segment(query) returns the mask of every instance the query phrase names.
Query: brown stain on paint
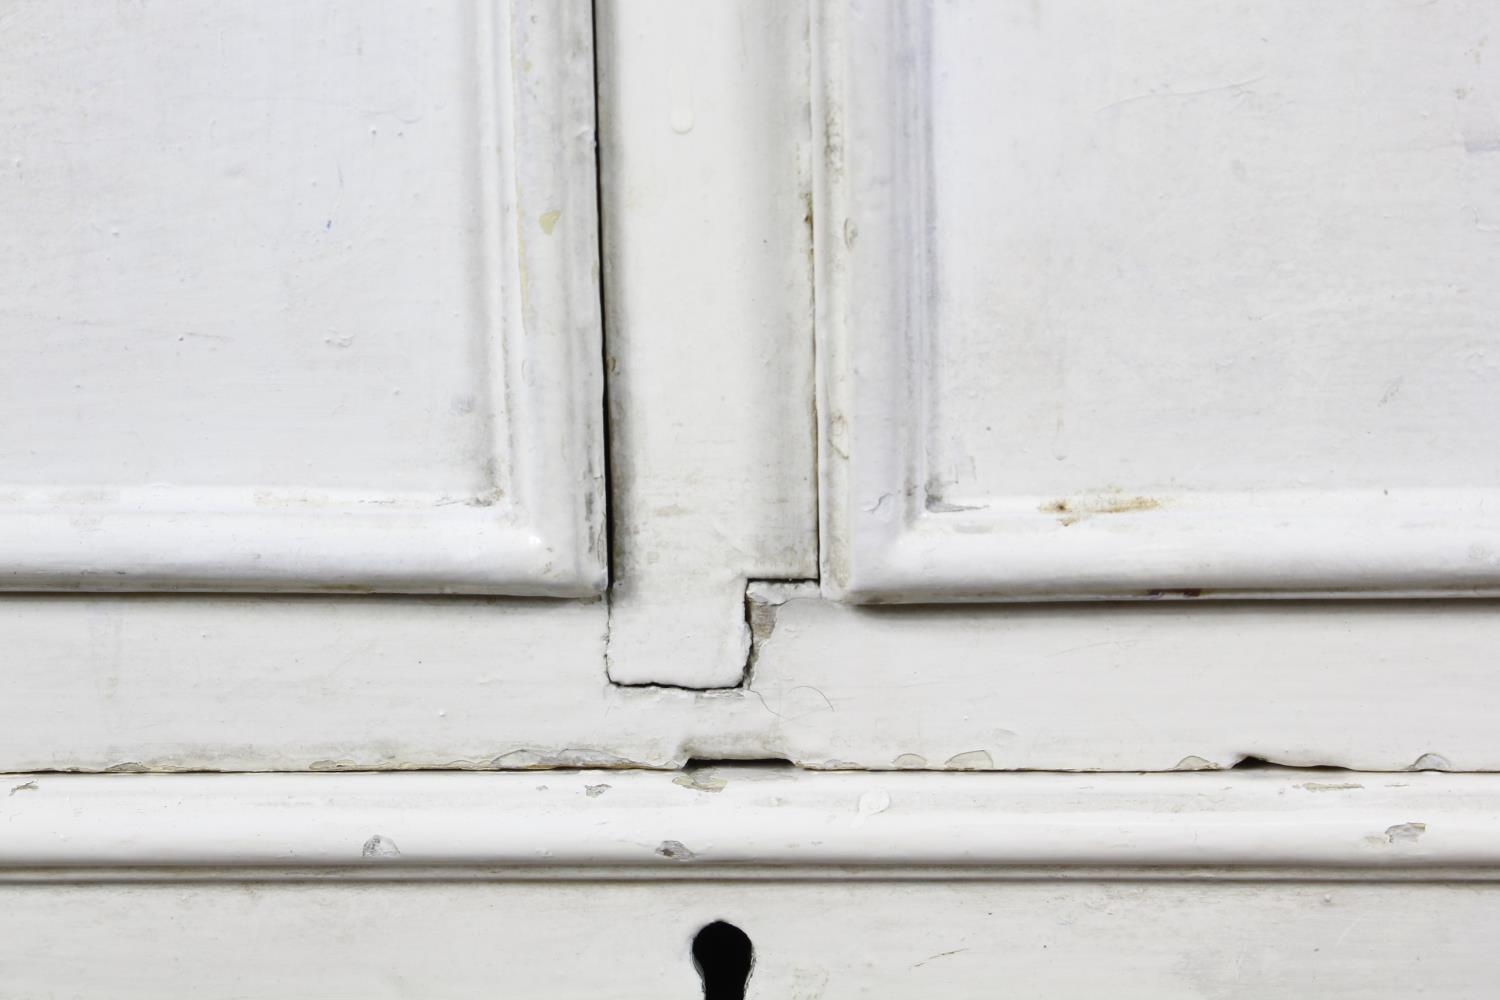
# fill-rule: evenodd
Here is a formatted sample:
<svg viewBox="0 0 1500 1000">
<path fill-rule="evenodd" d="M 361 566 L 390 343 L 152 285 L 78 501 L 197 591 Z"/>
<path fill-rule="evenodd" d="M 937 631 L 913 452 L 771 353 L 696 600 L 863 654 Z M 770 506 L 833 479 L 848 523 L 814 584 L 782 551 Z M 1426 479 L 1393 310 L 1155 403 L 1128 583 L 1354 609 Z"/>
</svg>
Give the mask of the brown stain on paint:
<svg viewBox="0 0 1500 1000">
<path fill-rule="evenodd" d="M 1069 526 L 1091 516 L 1098 515 L 1147 512 L 1163 508 L 1167 503 L 1162 499 L 1145 495 L 1126 495 L 1118 492 L 1070 499 L 1059 499 L 1045 502 L 1039 506 L 1039 512 L 1056 515 L 1063 526 Z"/>
</svg>

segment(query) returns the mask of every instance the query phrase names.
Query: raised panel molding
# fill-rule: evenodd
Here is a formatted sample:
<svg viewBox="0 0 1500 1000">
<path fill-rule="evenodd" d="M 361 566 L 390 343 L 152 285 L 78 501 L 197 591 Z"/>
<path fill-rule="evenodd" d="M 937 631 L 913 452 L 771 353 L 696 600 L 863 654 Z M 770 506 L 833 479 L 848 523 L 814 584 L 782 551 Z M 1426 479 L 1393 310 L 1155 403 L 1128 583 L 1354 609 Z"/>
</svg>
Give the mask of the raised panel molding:
<svg viewBox="0 0 1500 1000">
<path fill-rule="evenodd" d="M 7 221 L 0 243 L 0 384 L 0 589 L 28 590 L 364 591 L 586 596 L 606 585 L 591 6 L 586 0 L 451 0 L 423 10 L 326 0 L 311 14 L 302 3 L 206 3 L 62 12 L 32 4 L 11 12 L 0 51 L 0 209 Z"/>
<path fill-rule="evenodd" d="M 1107 871 L 1126 877 L 1149 870 L 1303 878 L 1405 873 L 1418 879 L 1466 869 L 1473 880 L 1493 880 L 1499 859 L 1500 776 L 1279 770 L 1257 773 L 1156 775 L 809 773 L 794 768 L 726 765 L 679 772 L 604 770 L 528 774 L 200 775 L 0 775 L 9 798 L 0 839 L 0 881 L 75 879 L 116 871 L 155 878 L 260 870 L 381 879 L 450 868 L 489 878 L 498 870 L 542 879 L 590 870 L 604 879 L 684 877 L 755 878 L 779 871 L 830 881 L 898 873 L 941 880 Z"/>
<path fill-rule="evenodd" d="M 1500 592 L 1500 471 L 1490 436 L 1500 417 L 1500 338 L 1492 278 L 1500 258 L 1489 217 L 1500 209 L 1492 171 L 1474 158 L 1500 81 L 1479 55 L 1497 11 L 1469 3 L 1419 14 L 1398 3 L 1367 3 L 1330 21 L 1302 4 L 1272 3 L 1223 15 L 1191 4 L 926 4 L 824 0 L 816 6 L 814 122 L 825 154 L 815 162 L 823 592 L 851 602 L 1323 596 L 1470 596 Z M 1370 53 L 1402 49 L 1396 70 Z M 949 50 L 991 46 L 989 60 Z"/>
</svg>

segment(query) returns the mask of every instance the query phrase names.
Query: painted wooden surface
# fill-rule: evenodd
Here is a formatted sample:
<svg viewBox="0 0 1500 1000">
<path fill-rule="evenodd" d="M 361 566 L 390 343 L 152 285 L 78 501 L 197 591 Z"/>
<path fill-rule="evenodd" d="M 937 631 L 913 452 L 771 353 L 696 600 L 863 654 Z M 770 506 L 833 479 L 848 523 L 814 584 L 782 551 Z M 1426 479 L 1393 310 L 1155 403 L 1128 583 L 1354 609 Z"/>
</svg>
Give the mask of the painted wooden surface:
<svg viewBox="0 0 1500 1000">
<path fill-rule="evenodd" d="M 54 995 L 96 1000 L 409 998 L 469 1000 L 479 997 L 698 1000 L 704 995 L 688 949 L 693 933 L 712 920 L 731 919 L 753 939 L 757 961 L 745 994 L 748 1000 L 1010 996 L 1088 1000 L 1103 995 L 1133 1000 L 1392 999 L 1425 995 L 1457 1000 L 1489 998 L 1500 967 L 1491 939 L 1500 886 L 1468 883 L 1310 882 L 1211 884 L 1183 881 L 879 882 L 516 883 L 267 884 L 251 879 L 231 882 L 0 887 L 1 997 L 18 1000 Z"/>
<path fill-rule="evenodd" d="M 607 674 L 617 683 L 732 688 L 744 675 L 752 640 L 744 606 L 747 579 L 815 578 L 817 563 L 812 317 L 808 9 L 802 0 L 639 3 L 604 0 L 599 6 L 601 173 L 608 327 L 613 571 Z"/>
<path fill-rule="evenodd" d="M 806 866 L 806 877 L 838 878 L 841 868 L 928 872 L 927 878 L 955 879 L 1029 869 L 1186 869 L 1224 865 L 1294 874 L 1311 868 L 1419 873 L 1493 868 L 1500 863 L 1500 776 L 1294 770 L 1152 775 L 810 773 L 790 766 L 724 765 L 670 772 L 590 770 L 532 774 L 182 775 L 11 775 L 0 778 L 5 795 L 0 843 L 0 878 L 45 879 L 78 872 L 222 869 L 364 873 L 517 868 L 545 878 L 547 872 L 595 868 L 619 878 L 666 877 L 655 872 L 736 877 L 733 872 Z"/>
<path fill-rule="evenodd" d="M 0 33 L 0 325 L 0 587 L 29 590 L 357 590 L 582 595 L 604 586 L 605 554 L 591 20 L 589 3 L 459 2 L 380 8 L 350 2 L 192 2 L 161 5 L 7 4 Z"/>
<path fill-rule="evenodd" d="M 783 605 L 757 660 L 753 690 L 778 716 L 771 744 L 797 747 L 797 756 L 885 767 L 1147 770 L 1231 766 L 1250 756 L 1296 766 L 1334 765 L 1379 770 L 1418 768 L 1496 770 L 1500 762 L 1490 719 L 1497 700 L 1488 649 L 1500 630 L 1494 601 L 1168 602 L 1021 606 L 864 608 L 798 598 Z"/>
<path fill-rule="evenodd" d="M 1488 996 L 1499 967 L 1490 940 L 1498 899 L 1492 871 L 1451 864 L 1495 857 L 1500 794 L 1493 776 L 1265 776 L 813 775 L 727 768 L 674 776 L 612 774 L 455 776 L 37 777 L 0 801 L 0 996 L 145 997 L 702 997 L 689 949 L 693 934 L 714 919 L 741 926 L 756 951 L 747 997 L 1112 996 L 1148 998 Z M 51 856 L 112 862 L 137 847 L 149 866 L 46 871 L 16 867 L 28 840 Z M 716 849 L 748 848 L 760 860 L 844 856 L 858 843 L 855 866 L 712 865 Z M 1018 854 L 994 849 L 1047 822 L 1055 824 Z M 576 863 L 623 853 L 641 860 L 602 871 Z M 704 854 L 662 853 L 657 838 L 675 834 Z M 912 820 L 930 812 L 949 824 L 913 830 Z M 1027 866 L 1038 845 L 1062 865 Z M 1172 864 L 1197 857 L 1231 861 L 1222 868 Z"/>
<path fill-rule="evenodd" d="M 826 70 L 839 7 L 824 6 L 811 36 L 797 4 L 707 7 L 601 6 L 606 262 L 610 271 L 613 531 L 618 584 L 604 601 L 379 596 L 7 595 L 0 603 L 6 696 L 0 699 L 0 768 L 283 770 L 679 765 L 689 758 L 782 758 L 816 768 L 1146 770 L 1231 765 L 1248 755 L 1301 766 L 1500 768 L 1491 733 L 1497 619 L 1491 601 L 1233 602 L 861 609 L 819 599 L 817 586 L 756 582 L 815 573 L 806 202 L 807 133 L 800 131 L 812 57 Z M 414 95 L 455 92 L 473 76 L 464 18 L 480 7 L 438 7 L 421 44 L 456 53 L 454 66 L 426 66 Z M 333 3 L 327 32 L 298 35 L 288 46 L 334 45 L 348 66 L 362 65 L 350 25 L 395 23 Z M 151 37 L 155 17 L 243 18 L 238 8 L 184 6 L 94 26 L 100 38 Z M 42 45 L 44 8 L 25 6 L 5 44 L 67 60 L 83 55 Z M 278 98 L 294 121 L 344 120 L 355 111 Z M 450 136 L 465 111 L 455 102 L 413 124 Z M 576 214 L 563 213 L 549 236 L 522 226 L 530 253 L 563 237 Z M 1015 44 L 1046 44 L 1057 24 L 1018 25 Z M 359 113 L 359 143 L 398 139 Z M 393 156 L 370 162 L 379 177 L 422 166 Z M 389 364 L 356 370 L 354 390 L 390 377 Z M 566 430 L 535 449 L 551 462 L 570 447 Z M 1377 3 L 1369 31 L 1390 30 L 1397 8 Z M 1429 47 L 1415 47 L 1405 69 L 1423 81 Z M 948 7 L 934 16 L 995 16 L 1007 9 Z M 589 68 L 577 46 L 565 47 L 568 78 Z M 433 556 L 422 534 L 401 534 L 419 561 Z M 309 79 L 294 74 L 267 93 L 296 95 Z M 208 547 L 159 551 L 156 558 L 200 558 Z M 369 87 L 396 86 L 384 61 Z M 455 518 L 499 515 L 454 503 Z M 261 195 L 292 198 L 261 176 Z M 760 169 L 770 148 L 786 169 Z M 5 72 L 25 78 L 29 64 L 7 62 Z M 286 9 L 267 20 L 291 33 Z M 261 141 L 238 131 L 239 150 Z"/>
<path fill-rule="evenodd" d="M 13 595 L 0 602 L 0 647 L 5 650 L 5 697 L 0 699 L 0 761 L 6 769 L 289 769 L 679 765 L 688 758 L 785 758 L 813 767 L 1140 770 L 1232 765 L 1248 754 L 1287 764 L 1398 770 L 1413 767 L 1500 770 L 1493 730 L 1500 617 L 1491 601 L 1361 602 L 1231 602 L 928 608 L 859 608 L 807 597 L 788 599 L 761 627 L 755 666 L 745 688 L 708 692 L 609 684 L 604 672 L 605 608 L 596 602 L 421 597 L 118 595 Z"/>
<path fill-rule="evenodd" d="M 1493 593 L 1500 584 L 1500 463 L 1490 437 L 1500 415 L 1496 221 L 1500 198 L 1492 163 L 1500 74 L 1486 47 L 1500 25 L 1493 4 L 1362 2 L 1331 10 L 1288 1 L 1210 7 L 1191 2 L 901 3 L 830 0 L 817 4 L 818 241 L 825 591 L 851 601 L 877 601 Z"/>
<path fill-rule="evenodd" d="M 1492 9 L 1477 3 L 1193 3 L 546 2 L 483 0 L 380 8 L 338 0 L 69 6 L 22 1 L 0 11 L 0 378 L 0 634 L 0 771 L 0 871 L 0 997 L 701 997 L 690 941 L 710 920 L 731 920 L 751 936 L 754 997 L 1485 997 L 1495 992 L 1500 780 L 1500 766 L 1493 730 L 1500 620 L 1493 599 L 1202 601 L 1199 597 L 1489 593 L 1495 581 L 1495 356 Z M 857 603 L 1104 596 L 1161 601 L 868 606 Z M 418 591 L 423 593 L 24 593 L 20 590 Z M 58 774 L 67 772 L 301 771 L 251 774 Z"/>
</svg>

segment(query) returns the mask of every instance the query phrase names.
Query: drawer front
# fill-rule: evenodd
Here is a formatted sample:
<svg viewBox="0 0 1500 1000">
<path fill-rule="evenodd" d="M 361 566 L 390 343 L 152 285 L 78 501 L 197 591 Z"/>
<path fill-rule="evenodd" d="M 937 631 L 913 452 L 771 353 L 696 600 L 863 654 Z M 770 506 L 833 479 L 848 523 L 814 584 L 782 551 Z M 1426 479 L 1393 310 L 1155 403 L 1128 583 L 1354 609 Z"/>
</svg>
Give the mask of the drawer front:
<svg viewBox="0 0 1500 1000">
<path fill-rule="evenodd" d="M 1488 996 L 1500 963 L 1489 943 L 1498 911 L 1500 783 L 1494 776 L 1281 772 L 1152 776 L 824 774 L 741 765 L 669 774 L 623 771 L 490 775 L 8 776 L 0 803 L 0 996 L 139 997 L 683 997 L 724 997 L 1092 997 L 1104 993 L 1135 998 Z M 749 988 L 737 990 L 749 957 Z"/>
<path fill-rule="evenodd" d="M 482 997 L 695 1000 L 706 995 L 691 951 L 694 936 L 710 923 L 729 920 L 749 936 L 755 959 L 744 998 L 1050 997 L 1083 1000 L 1104 994 L 1136 1000 L 1199 1000 L 1221 997 L 1351 998 L 1389 1000 L 1423 994 L 1455 999 L 1489 997 L 1500 967 L 1491 944 L 1500 891 L 1493 883 L 1243 882 L 1036 879 L 968 882 L 786 881 L 774 878 L 736 883 L 522 883 L 498 881 L 350 885 L 263 883 L 4 886 L 0 952 L 7 970 L 0 997 L 69 996 L 88 1000 L 371 997 L 476 1000 Z M 732 959 L 707 965 L 710 977 L 731 976 Z"/>
</svg>

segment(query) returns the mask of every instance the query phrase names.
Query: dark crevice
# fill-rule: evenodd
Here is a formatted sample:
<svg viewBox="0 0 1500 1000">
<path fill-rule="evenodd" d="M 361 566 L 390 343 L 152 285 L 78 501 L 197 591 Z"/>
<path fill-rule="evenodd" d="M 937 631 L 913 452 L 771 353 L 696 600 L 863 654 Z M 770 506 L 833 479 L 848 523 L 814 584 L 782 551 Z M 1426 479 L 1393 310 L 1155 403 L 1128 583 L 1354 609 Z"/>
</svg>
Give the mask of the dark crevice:
<svg viewBox="0 0 1500 1000">
<path fill-rule="evenodd" d="M 634 682 L 627 682 L 615 681 L 611 679 L 610 684 L 615 687 L 636 691 L 680 691 L 695 694 L 711 694 L 721 692 L 730 692 L 739 690 L 741 685 L 737 685 L 730 687 L 695 687 L 687 685 L 650 681 Z"/>
<path fill-rule="evenodd" d="M 1256 755 L 1246 755 L 1227 769 L 1232 770 L 1250 771 L 1335 772 L 1349 771 L 1351 769 L 1336 765 L 1320 765 L 1282 764 Z"/>
<path fill-rule="evenodd" d="M 611 359 L 609 348 L 609 327 L 605 291 L 607 263 L 605 231 L 604 167 L 602 150 L 601 89 L 599 55 L 602 50 L 599 40 L 599 11 L 596 3 L 591 6 L 592 46 L 592 66 L 594 82 L 594 139 L 598 288 L 601 343 L 602 389 L 601 404 L 603 411 L 602 434 L 605 511 L 603 519 L 606 535 L 604 549 L 609 586 L 613 586 L 616 571 L 615 540 L 618 534 L 613 514 L 618 508 L 612 464 L 612 419 L 610 403 Z"/>
<path fill-rule="evenodd" d="M 719 919 L 702 928 L 693 938 L 692 953 L 694 964 L 702 980 L 704 1000 L 744 1000 L 746 987 L 754 961 L 752 942 L 743 930 Z"/>
<path fill-rule="evenodd" d="M 751 594 L 756 585 L 775 584 L 794 586 L 801 584 L 817 585 L 817 579 L 751 579 L 746 581 L 744 604 L 745 623 L 749 633 L 750 641 L 745 665 L 737 688 L 748 688 L 752 682 L 755 668 L 763 646 L 775 631 L 777 614 L 783 603 L 757 600 Z"/>
<path fill-rule="evenodd" d="M 780 770 L 795 767 L 794 763 L 786 758 L 761 756 L 752 758 L 689 758 L 683 765 L 681 770 L 689 773 L 709 770 L 721 767 L 732 767 L 740 771 L 753 769 Z"/>
<path fill-rule="evenodd" d="M 1230 770 L 1254 770 L 1275 769 L 1281 766 L 1260 757 L 1247 755 L 1231 766 Z"/>
<path fill-rule="evenodd" d="M 749 646 L 740 680 L 736 687 L 745 688 L 750 685 L 763 642 L 774 629 L 777 606 L 755 601 L 751 595 L 749 581 L 747 583 L 743 604 L 744 616 L 749 636 Z"/>
<path fill-rule="evenodd" d="M 779 600 L 756 600 L 751 592 L 756 585 L 777 584 L 792 586 L 802 584 L 817 584 L 817 580 L 797 579 L 746 579 L 743 606 L 744 623 L 749 635 L 749 645 L 745 661 L 735 684 L 699 687 L 657 682 L 622 683 L 611 679 L 610 683 L 617 687 L 637 689 L 679 690 L 700 693 L 744 691 L 749 689 L 753 676 L 754 669 L 763 645 L 774 634 L 777 614 L 783 603 Z M 606 663 L 608 660 L 608 639 L 606 635 Z"/>
<path fill-rule="evenodd" d="M 805 51 L 807 106 L 807 138 L 812 159 L 807 166 L 807 213 L 809 317 L 808 331 L 811 347 L 811 380 L 810 407 L 812 422 L 811 430 L 814 570 L 821 577 L 823 563 L 821 438 L 818 351 L 818 280 L 819 264 L 817 250 L 818 222 L 818 192 L 816 184 L 817 172 L 813 164 L 826 153 L 818 146 L 819 131 L 817 126 L 815 104 L 817 63 L 814 57 L 816 6 L 809 4 Z"/>
<path fill-rule="evenodd" d="M 600 404 L 603 412 L 602 433 L 604 492 L 604 547 L 607 581 L 603 598 L 605 617 L 603 660 L 605 676 L 608 680 L 614 590 L 618 581 L 617 539 L 621 536 L 616 515 L 620 508 L 613 458 L 615 444 L 614 419 L 611 403 L 612 361 L 606 290 L 608 263 L 606 248 L 605 170 L 602 142 L 603 137 L 601 76 L 600 59 L 604 49 L 600 42 L 600 14 L 598 2 L 591 3 L 591 44 L 594 93 L 594 136 L 597 262 L 602 379 Z"/>
</svg>

